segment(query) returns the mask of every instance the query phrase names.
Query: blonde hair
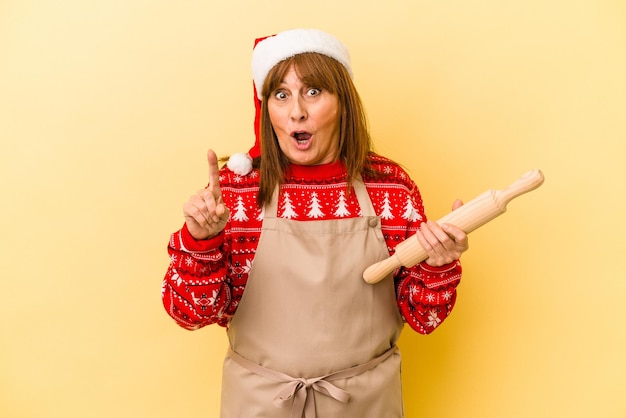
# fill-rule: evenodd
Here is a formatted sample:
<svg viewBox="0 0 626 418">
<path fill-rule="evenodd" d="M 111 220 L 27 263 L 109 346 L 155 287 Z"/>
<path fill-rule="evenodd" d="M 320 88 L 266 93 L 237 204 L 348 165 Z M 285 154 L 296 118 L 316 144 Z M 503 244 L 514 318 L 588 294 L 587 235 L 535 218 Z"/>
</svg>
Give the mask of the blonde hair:
<svg viewBox="0 0 626 418">
<path fill-rule="evenodd" d="M 261 157 L 254 162 L 260 169 L 260 188 L 257 200 L 259 208 L 270 202 L 274 189 L 282 183 L 289 163 L 288 159 L 280 149 L 276 135 L 270 121 L 267 103 L 270 94 L 278 88 L 289 69 L 293 66 L 300 79 L 307 85 L 322 89 L 337 96 L 340 107 L 339 159 L 344 162 L 347 172 L 348 191 L 352 181 L 365 170 L 369 171 L 368 157 L 372 146 L 365 113 L 358 93 L 346 68 L 334 59 L 318 53 L 302 53 L 282 61 L 275 65 L 269 72 L 262 89 L 261 121 L 260 132 Z"/>
</svg>

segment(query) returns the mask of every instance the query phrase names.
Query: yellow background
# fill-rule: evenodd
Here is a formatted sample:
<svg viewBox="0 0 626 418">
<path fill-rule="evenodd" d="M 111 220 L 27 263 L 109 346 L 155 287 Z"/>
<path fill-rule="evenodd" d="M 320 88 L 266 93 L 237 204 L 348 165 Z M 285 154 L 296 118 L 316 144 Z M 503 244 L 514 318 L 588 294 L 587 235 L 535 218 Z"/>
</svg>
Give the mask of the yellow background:
<svg viewBox="0 0 626 418">
<path fill-rule="evenodd" d="M 323 0 L 312 3 L 286 1 L 44 0 L 5 0 L 0 3 L 0 177 L 1 181 L 0 416 L 13 418 L 122 417 L 217 417 L 221 363 L 226 346 L 224 330 L 214 326 L 193 333 L 177 328 L 160 305 L 160 283 L 168 262 L 165 248 L 170 233 L 182 226 L 182 203 L 207 181 L 205 150 L 211 146 L 222 156 L 251 146 L 253 109 L 249 61 L 253 38 L 293 27 L 316 27 L 336 34 L 351 50 L 356 83 L 366 105 L 377 150 L 403 163 L 421 188 L 431 219 L 446 214 L 454 198 L 470 199 L 490 188 L 503 188 L 531 168 L 542 168 L 547 180 L 541 188 L 510 203 L 506 214 L 472 234 L 457 306 L 449 320 L 434 334 L 424 337 L 405 330 L 401 340 L 407 418 L 626 417 L 626 290 L 623 260 L 625 255 L 626 171 L 626 6 L 622 0 L 429 0 L 380 2 Z"/>
</svg>

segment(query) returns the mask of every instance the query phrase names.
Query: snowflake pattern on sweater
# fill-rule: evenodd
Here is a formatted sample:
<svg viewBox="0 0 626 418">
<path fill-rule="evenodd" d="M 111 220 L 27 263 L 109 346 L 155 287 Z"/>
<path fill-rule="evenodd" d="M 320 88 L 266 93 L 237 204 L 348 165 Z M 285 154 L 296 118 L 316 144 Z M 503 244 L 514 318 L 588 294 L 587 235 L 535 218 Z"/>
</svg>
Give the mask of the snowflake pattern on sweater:
<svg viewBox="0 0 626 418">
<path fill-rule="evenodd" d="M 260 173 L 256 169 L 245 176 L 237 175 L 225 167 L 220 170 L 220 181 L 224 202 L 231 211 L 230 218 L 222 234 L 208 240 L 196 241 L 184 227 L 171 235 L 168 247 L 170 264 L 162 284 L 162 300 L 167 313 L 183 328 L 192 330 L 216 323 L 225 327 L 234 314 L 243 294 L 261 233 L 263 210 L 256 205 Z M 292 166 L 280 190 L 277 215 L 282 218 L 305 222 L 309 221 L 355 217 L 361 216 L 361 210 L 354 193 L 346 193 L 346 172 L 341 162 L 319 166 Z M 410 268 L 401 267 L 394 274 L 398 307 L 405 321 L 417 332 L 427 334 L 436 329 L 450 314 L 456 299 L 456 289 L 461 279 L 461 264 L 457 261 L 446 266 L 434 267 L 421 263 Z M 403 169 L 391 160 L 372 154 L 370 159 L 374 168 L 385 173 L 385 177 L 362 177 L 376 213 L 381 219 L 381 227 L 389 251 L 392 255 L 396 245 L 415 233 L 426 218 L 419 190 Z"/>
</svg>

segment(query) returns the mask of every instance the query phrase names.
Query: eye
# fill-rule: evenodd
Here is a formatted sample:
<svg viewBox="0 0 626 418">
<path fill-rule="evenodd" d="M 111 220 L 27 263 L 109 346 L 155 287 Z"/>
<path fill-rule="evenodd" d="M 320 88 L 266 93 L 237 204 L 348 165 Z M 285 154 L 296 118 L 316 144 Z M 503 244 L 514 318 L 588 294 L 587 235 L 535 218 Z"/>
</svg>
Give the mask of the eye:
<svg viewBox="0 0 626 418">
<path fill-rule="evenodd" d="M 307 96 L 314 97 L 320 95 L 322 91 L 320 90 L 322 89 L 314 88 L 309 88 L 306 93 Z"/>
<path fill-rule="evenodd" d="M 283 100 L 287 98 L 287 93 L 282 90 L 278 90 L 274 92 L 273 97 L 278 100 Z"/>
</svg>

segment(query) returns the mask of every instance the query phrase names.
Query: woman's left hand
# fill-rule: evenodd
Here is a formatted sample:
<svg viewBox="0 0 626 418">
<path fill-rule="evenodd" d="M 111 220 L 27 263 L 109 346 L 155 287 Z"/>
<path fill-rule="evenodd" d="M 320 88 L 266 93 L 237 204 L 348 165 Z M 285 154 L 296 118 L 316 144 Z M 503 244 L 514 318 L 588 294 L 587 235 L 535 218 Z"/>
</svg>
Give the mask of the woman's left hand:
<svg viewBox="0 0 626 418">
<path fill-rule="evenodd" d="M 429 256 L 425 261 L 430 266 L 437 267 L 451 263 L 461 257 L 462 253 L 469 249 L 467 234 L 462 230 L 454 225 L 445 223 L 441 225 L 433 221 L 429 220 L 421 225 L 416 234 L 417 239 Z M 452 209 L 456 209 L 464 204 L 458 198 L 454 203 Z"/>
</svg>

